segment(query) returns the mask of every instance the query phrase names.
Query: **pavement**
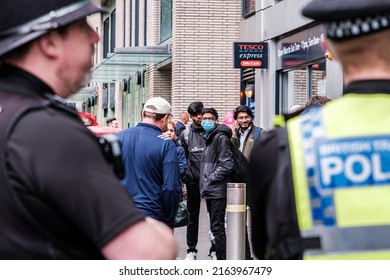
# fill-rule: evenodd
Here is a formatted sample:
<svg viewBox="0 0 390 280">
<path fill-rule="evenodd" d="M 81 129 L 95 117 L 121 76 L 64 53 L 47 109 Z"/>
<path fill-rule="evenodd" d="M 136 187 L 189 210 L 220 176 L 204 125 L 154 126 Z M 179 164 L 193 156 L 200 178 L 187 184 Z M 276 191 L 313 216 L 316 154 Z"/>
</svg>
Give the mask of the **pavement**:
<svg viewBox="0 0 390 280">
<path fill-rule="evenodd" d="M 198 240 L 197 251 L 198 249 L 197 259 L 200 260 L 212 260 L 208 255 L 211 244 L 208 237 L 209 225 L 209 220 L 207 215 L 206 204 L 204 199 L 201 200 L 200 215 Z M 187 253 L 186 235 L 186 231 L 187 227 L 182 227 L 174 229 L 174 235 L 177 241 L 179 248 L 178 254 L 176 260 L 183 260 Z M 248 224 L 248 232 L 250 235 L 250 221 Z"/>
</svg>

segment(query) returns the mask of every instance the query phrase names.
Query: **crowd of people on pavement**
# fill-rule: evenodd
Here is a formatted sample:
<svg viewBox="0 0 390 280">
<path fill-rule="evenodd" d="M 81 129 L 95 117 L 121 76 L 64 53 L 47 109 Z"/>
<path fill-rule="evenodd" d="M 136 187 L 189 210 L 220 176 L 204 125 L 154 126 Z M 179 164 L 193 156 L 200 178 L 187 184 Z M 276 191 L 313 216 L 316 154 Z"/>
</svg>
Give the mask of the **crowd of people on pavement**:
<svg viewBox="0 0 390 280">
<path fill-rule="evenodd" d="M 220 122 L 220 115 L 215 108 L 194 99 L 176 123 L 172 117 L 172 106 L 165 98 L 157 97 L 148 98 L 141 111 L 142 122 L 116 133 L 120 147 L 113 145 L 108 152 L 121 157 L 125 176 L 119 180 L 108 163 L 113 160 L 102 149 L 97 138 L 88 127 L 98 125 L 91 114 L 77 112 L 63 101 L 79 90 L 89 78 L 94 48 L 99 39 L 97 33 L 87 23 L 86 16 L 105 11 L 91 1 L 67 0 L 55 1 L 49 0 L 29 1 L 3 1 L 0 13 L 0 156 L 0 259 L 176 259 L 178 248 L 173 234 L 178 206 L 185 190 L 189 220 L 186 231 L 187 260 L 197 260 L 201 200 L 205 200 L 209 221 L 209 232 L 211 260 L 226 260 L 226 236 L 225 221 L 227 201 L 227 185 L 234 170 L 233 150 L 236 146 L 248 161 L 248 190 L 247 203 L 250 208 L 252 229 L 250 239 L 246 238 L 245 259 L 253 259 L 251 252 L 259 259 L 390 259 L 390 209 L 389 204 L 390 174 L 390 114 L 390 0 L 357 1 L 353 0 L 312 0 L 304 7 L 302 14 L 323 24 L 326 35 L 321 43 L 333 60 L 341 63 L 344 76 L 344 96 L 332 101 L 325 97 L 313 96 L 305 106 L 291 111 L 269 131 L 255 125 L 253 111 L 246 105 L 239 105 Z M 118 120 L 108 119 L 106 124 L 117 130 Z"/>
</svg>

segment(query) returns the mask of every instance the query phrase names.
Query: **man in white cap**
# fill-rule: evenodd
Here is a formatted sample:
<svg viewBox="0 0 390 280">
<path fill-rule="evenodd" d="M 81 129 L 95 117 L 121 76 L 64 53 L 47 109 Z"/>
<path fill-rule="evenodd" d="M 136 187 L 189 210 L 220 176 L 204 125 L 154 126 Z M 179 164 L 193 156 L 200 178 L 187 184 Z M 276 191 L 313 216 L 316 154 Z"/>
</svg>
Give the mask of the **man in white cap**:
<svg viewBox="0 0 390 280">
<path fill-rule="evenodd" d="M 312 0 L 302 10 L 303 15 L 323 23 L 326 36 L 323 47 L 342 65 L 344 82 L 343 96 L 320 107 L 315 107 L 301 115 L 287 121 L 286 128 L 273 130 L 267 138 L 256 146 L 250 159 L 250 193 L 252 220 L 252 242 L 254 251 L 258 258 L 282 259 L 390 259 L 390 110 L 390 0 Z"/>
<path fill-rule="evenodd" d="M 88 0 L 21 0 L 17 1 L 1 1 L 0 18 L 0 215 L 0 259 L 170 259 L 175 258 L 176 244 L 169 228 L 164 224 L 148 218 L 138 210 L 107 163 L 96 138 L 82 123 L 76 111 L 68 107 L 63 100 L 76 92 L 88 81 L 95 45 L 99 39 L 97 34 L 87 23 L 85 17 L 90 14 L 101 12 L 102 8 L 98 7 Z"/>
<path fill-rule="evenodd" d="M 129 128 L 117 134 L 122 144 L 123 156 L 126 176 L 123 182 L 127 191 L 133 198 L 138 208 L 140 209 L 148 216 L 165 223 L 172 228 L 174 227 L 174 220 L 181 194 L 181 187 L 179 183 L 179 167 L 176 145 L 170 138 L 165 136 L 163 132 L 167 130 L 168 121 L 171 116 L 171 105 L 164 99 L 160 97 L 154 97 L 147 100 L 141 113 L 142 121 L 137 126 Z"/>
</svg>

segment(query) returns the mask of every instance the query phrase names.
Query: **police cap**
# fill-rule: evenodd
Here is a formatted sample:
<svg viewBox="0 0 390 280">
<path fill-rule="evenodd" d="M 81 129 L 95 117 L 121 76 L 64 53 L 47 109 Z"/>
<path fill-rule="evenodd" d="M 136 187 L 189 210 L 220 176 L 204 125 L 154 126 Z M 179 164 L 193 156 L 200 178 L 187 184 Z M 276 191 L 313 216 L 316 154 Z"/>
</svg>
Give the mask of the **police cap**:
<svg viewBox="0 0 390 280">
<path fill-rule="evenodd" d="M 302 14 L 307 17 L 324 23 L 325 30 L 328 37 L 334 40 L 342 40 L 370 34 L 390 28 L 390 0 L 321 0 L 313 0 L 306 5 L 302 10 Z"/>
<path fill-rule="evenodd" d="M 1 1 L 0 18 L 0 56 L 1 56 L 24 44 L 29 42 L 50 31 L 59 27 L 64 26 L 82 19 L 91 14 L 105 11 L 106 10 L 95 5 L 89 0 L 37 0 L 33 1 L 29 0 L 7 0 Z"/>
</svg>

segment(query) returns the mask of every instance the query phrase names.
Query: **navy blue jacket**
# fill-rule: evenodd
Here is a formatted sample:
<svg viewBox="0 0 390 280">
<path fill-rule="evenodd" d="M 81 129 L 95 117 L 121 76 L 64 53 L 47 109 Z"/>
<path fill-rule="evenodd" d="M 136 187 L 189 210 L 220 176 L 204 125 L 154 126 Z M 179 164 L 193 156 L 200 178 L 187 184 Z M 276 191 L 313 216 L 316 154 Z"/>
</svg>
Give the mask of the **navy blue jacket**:
<svg viewBox="0 0 390 280">
<path fill-rule="evenodd" d="M 179 165 L 177 151 L 175 143 L 169 138 L 165 136 L 157 126 L 145 123 L 140 123 L 136 126 L 119 132 L 118 136 L 122 144 L 122 155 L 125 167 L 126 177 L 122 182 L 138 207 L 148 216 L 166 223 L 168 226 L 173 227 L 175 215 L 180 197 L 181 191 L 181 187 L 179 184 Z"/>
</svg>

